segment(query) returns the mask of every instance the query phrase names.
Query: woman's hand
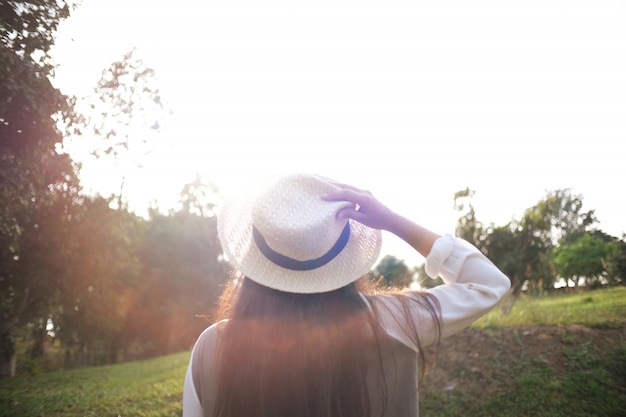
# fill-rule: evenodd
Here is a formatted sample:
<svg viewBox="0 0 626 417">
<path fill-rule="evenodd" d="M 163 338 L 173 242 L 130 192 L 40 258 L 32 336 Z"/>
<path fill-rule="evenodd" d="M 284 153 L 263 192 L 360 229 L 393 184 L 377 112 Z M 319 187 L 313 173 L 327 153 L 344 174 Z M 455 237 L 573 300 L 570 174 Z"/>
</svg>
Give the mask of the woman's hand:
<svg viewBox="0 0 626 417">
<path fill-rule="evenodd" d="M 340 188 L 321 197 L 328 201 L 347 201 L 353 204 L 349 207 L 344 208 L 337 212 L 337 218 L 344 219 L 352 219 L 372 228 L 389 231 L 405 241 L 426 258 L 435 241 L 441 236 L 394 212 L 375 198 L 369 191 L 361 190 L 355 187 L 343 184 L 335 183 Z"/>
<path fill-rule="evenodd" d="M 328 201 L 347 201 L 352 203 L 352 206 L 344 208 L 338 211 L 336 215 L 338 219 L 352 219 L 361 223 L 371 228 L 385 230 L 389 230 L 392 223 L 392 219 L 397 215 L 373 196 L 371 192 L 359 189 L 355 187 L 344 184 L 335 183 L 340 189 L 323 195 L 322 198 Z"/>
</svg>

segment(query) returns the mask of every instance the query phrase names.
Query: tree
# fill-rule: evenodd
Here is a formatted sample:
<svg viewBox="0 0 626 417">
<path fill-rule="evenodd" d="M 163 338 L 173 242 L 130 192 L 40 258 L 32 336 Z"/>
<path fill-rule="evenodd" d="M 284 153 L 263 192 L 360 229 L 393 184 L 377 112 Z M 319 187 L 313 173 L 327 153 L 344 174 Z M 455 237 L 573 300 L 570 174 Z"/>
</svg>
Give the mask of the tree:
<svg viewBox="0 0 626 417">
<path fill-rule="evenodd" d="M 626 236 L 622 236 L 622 239 L 613 238 L 616 246 L 615 256 L 609 264 L 608 270 L 609 282 L 617 284 L 617 283 L 626 284 Z"/>
<path fill-rule="evenodd" d="M 69 247 L 70 259 L 63 291 L 60 295 L 57 313 L 53 318 L 56 336 L 66 351 L 67 365 L 93 365 L 165 354 L 189 348 L 210 319 L 226 278 L 226 265 L 221 259 L 221 247 L 218 241 L 214 203 L 207 202 L 218 199 L 208 191 L 217 189 L 213 186 L 197 180 L 184 188 L 180 201 L 194 204 L 182 204 L 182 209 L 162 214 L 153 208 L 147 221 L 125 210 L 110 208 L 111 200 L 100 197 L 86 199 L 72 217 Z M 187 194 L 192 191 L 198 194 L 194 196 Z"/>
<path fill-rule="evenodd" d="M 205 177 L 197 174 L 195 179 L 191 182 L 185 185 L 179 195 L 179 201 L 181 205 L 181 211 L 192 214 L 197 214 L 203 217 L 212 217 L 216 215 L 216 206 L 221 203 L 221 199 L 218 187 Z"/>
<path fill-rule="evenodd" d="M 566 242 L 575 239 L 587 230 L 597 221 L 593 210 L 583 212 L 583 196 L 574 194 L 569 188 L 547 192 L 545 197 L 534 206 L 526 210 L 517 226 L 516 232 L 521 238 L 520 254 L 523 260 L 524 278 L 529 287 L 538 291 L 549 290 L 553 289 L 557 278 L 552 267 L 551 256 L 553 248 L 559 241 Z"/>
<path fill-rule="evenodd" d="M 140 276 L 145 282 L 139 308 L 135 309 L 136 332 L 152 342 L 152 354 L 156 355 L 189 348 L 212 318 L 216 304 L 226 282 L 228 266 L 223 260 L 221 247 L 217 235 L 217 220 L 215 214 L 216 187 L 197 180 L 185 186 L 181 195 L 182 210 L 164 215 L 152 209 L 140 255 L 143 267 Z"/>
<path fill-rule="evenodd" d="M 466 188 L 459 191 L 454 194 L 454 209 L 459 212 L 468 211 L 458 219 L 456 231 L 457 236 L 464 239 L 478 247 L 482 245 L 481 243 L 484 238 L 483 233 L 484 235 L 483 225 L 477 220 L 475 210 L 472 204 L 472 199 L 475 195 L 475 191 Z"/>
<path fill-rule="evenodd" d="M 67 241 L 66 273 L 62 289 L 58 294 L 57 309 L 52 319 L 55 326 L 55 334 L 66 350 L 66 365 L 90 365 L 117 362 L 119 351 L 126 348 L 135 339 L 131 333 L 125 331 L 126 321 L 130 311 L 135 308 L 135 304 L 141 289 L 139 278 L 140 265 L 138 258 L 139 245 L 142 241 L 142 231 L 145 221 L 129 212 L 110 208 L 110 201 L 101 197 L 87 198 L 73 214 Z"/>
<path fill-rule="evenodd" d="M 94 136 L 88 139 L 84 134 L 79 137 L 75 137 L 69 142 L 70 148 L 75 141 L 91 140 L 90 151 L 92 158 L 112 163 L 111 174 L 117 176 L 119 183 L 119 191 L 117 197 L 118 209 L 124 205 L 124 187 L 128 171 L 135 167 L 141 167 L 142 163 L 154 148 L 158 135 L 164 127 L 166 116 L 170 113 L 162 99 L 155 71 L 144 63 L 138 56 L 138 51 L 134 49 L 124 55 L 122 59 L 113 63 L 102 72 L 102 76 L 94 90 L 94 95 L 86 97 L 79 101 L 78 105 L 86 115 L 83 128 L 84 132 L 91 131 Z"/>
<path fill-rule="evenodd" d="M 444 284 L 443 279 L 439 276 L 433 279 L 428 276 L 425 269 L 426 264 L 424 263 L 418 267 L 414 267 L 413 273 L 420 288 L 433 288 L 439 285 Z"/>
<path fill-rule="evenodd" d="M 606 282 L 607 285 L 612 285 L 621 284 L 626 282 L 626 243 L 623 236 L 620 238 L 609 235 L 601 230 L 593 229 L 588 232 L 593 238 L 611 246 L 611 249 L 607 257 L 602 259 L 606 272 L 603 276 L 602 280 Z"/>
<path fill-rule="evenodd" d="M 403 261 L 391 255 L 385 255 L 375 268 L 382 278 L 381 282 L 384 286 L 389 287 L 405 288 L 411 284 L 413 275 L 409 269 Z"/>
<path fill-rule="evenodd" d="M 69 17 L 71 11 L 76 5 L 75 3 L 61 0 L 22 0 L 18 1 L 12 0 L 6 0 L 0 3 L 0 38 L 3 46 L 23 58 L 37 55 L 40 59 L 39 64 L 43 67 L 49 65 L 47 53 L 54 42 L 54 35 L 60 22 Z M 45 70 L 51 70 L 49 66 Z"/>
<path fill-rule="evenodd" d="M 578 287 L 582 280 L 586 286 L 602 285 L 602 279 L 608 282 L 607 271 L 607 264 L 617 253 L 618 248 L 616 243 L 611 241 L 607 241 L 598 236 L 591 233 L 584 233 L 571 243 L 561 245 L 555 248 L 553 252 L 552 259 L 560 277 L 572 283 L 574 287 Z"/>
<path fill-rule="evenodd" d="M 58 281 L 48 267 L 54 260 L 53 230 L 62 231 L 69 206 L 73 203 L 78 192 L 78 183 L 70 157 L 58 152 L 56 147 L 63 141 L 61 131 L 74 121 L 73 102 L 52 86 L 49 79 L 53 69 L 48 54 L 57 25 L 69 15 L 71 7 L 65 1 L 8 1 L 0 3 L 0 148 L 0 284 L 0 377 L 15 374 L 15 332 L 22 325 L 45 322 L 54 288 Z"/>
<path fill-rule="evenodd" d="M 522 240 L 511 222 L 506 225 L 498 227 L 493 226 L 488 230 L 485 242 L 485 252 L 491 261 L 495 264 L 508 276 L 511 281 L 515 294 L 519 294 L 523 285 L 527 278 L 526 275 L 525 260 L 522 255 Z"/>
<path fill-rule="evenodd" d="M 455 207 L 459 212 L 468 207 L 468 212 L 458 220 L 457 235 L 471 242 L 490 258 L 512 280 L 512 292 L 515 297 L 524 289 L 538 292 L 552 289 L 557 278 L 552 266 L 551 257 L 553 248 L 561 238 L 566 243 L 579 236 L 591 227 L 596 220 L 593 211 L 583 211 L 583 196 L 573 194 L 569 189 L 547 192 L 545 197 L 534 206 L 526 209 L 520 220 L 514 220 L 503 226 L 490 225 L 487 229 L 477 219 L 470 199 L 474 194 L 472 190 L 466 189 L 455 193 Z"/>
</svg>

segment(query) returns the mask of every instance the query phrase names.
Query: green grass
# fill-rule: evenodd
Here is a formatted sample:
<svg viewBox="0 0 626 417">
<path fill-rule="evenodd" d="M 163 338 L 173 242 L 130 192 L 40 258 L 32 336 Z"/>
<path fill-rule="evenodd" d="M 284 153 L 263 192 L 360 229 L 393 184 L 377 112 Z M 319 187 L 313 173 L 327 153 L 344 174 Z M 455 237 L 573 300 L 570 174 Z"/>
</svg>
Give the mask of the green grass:
<svg viewBox="0 0 626 417">
<path fill-rule="evenodd" d="M 561 375 L 548 364 L 540 360 L 528 361 L 523 369 L 506 374 L 512 381 L 505 389 L 501 389 L 486 398 L 480 398 L 462 390 L 453 392 L 428 392 L 428 396 L 420 402 L 420 415 L 432 417 L 451 417 L 462 416 L 485 417 L 501 416 L 514 417 L 583 417 L 587 416 L 604 417 L 626 417 L 626 345 L 623 341 L 607 351 L 601 352 L 590 352 L 585 345 L 571 351 L 566 356 L 568 371 Z M 481 381 L 472 381 L 478 385 Z"/>
<path fill-rule="evenodd" d="M 474 324 L 479 327 L 525 325 L 548 325 L 571 324 L 582 324 L 592 327 L 612 327 L 622 325 L 626 320 L 626 287 L 614 287 L 569 294 L 561 294 L 542 297 L 535 297 L 521 296 L 515 302 L 509 314 L 503 314 L 501 309 L 495 309 Z"/>
<path fill-rule="evenodd" d="M 122 416 L 157 417 L 180 416 L 182 411 L 182 391 L 184 375 L 189 358 L 189 351 L 152 360 L 133 362 L 124 364 L 67 371 L 60 371 L 32 376 L 20 376 L 7 380 L 0 381 L 0 417 L 14 416 L 26 417 L 83 416 Z"/>
<path fill-rule="evenodd" d="M 450 375 L 459 385 L 449 392 L 424 386 L 420 405 L 421 415 L 432 417 L 472 416 L 477 417 L 505 416 L 510 417 L 581 417 L 585 416 L 614 417 L 626 417 L 626 338 L 624 334 L 626 327 L 626 287 L 615 287 L 571 294 L 561 294 L 540 298 L 520 297 L 507 315 L 497 308 L 475 323 L 476 331 L 497 334 L 510 331 L 517 336 L 517 344 L 506 344 L 495 336 L 491 342 L 499 348 L 494 355 L 486 354 L 478 375 L 468 371 L 460 375 Z M 530 355 L 525 345 L 533 336 L 521 336 L 514 326 L 557 326 L 561 331 L 559 342 L 551 345 L 551 354 L 558 359 L 545 360 L 546 353 Z M 585 331 L 575 334 L 568 331 L 568 325 L 582 325 L 598 330 L 602 337 L 588 336 Z M 480 393 L 488 386 L 491 391 L 487 396 Z"/>
<path fill-rule="evenodd" d="M 562 356 L 567 372 L 558 371 L 538 358 L 522 357 L 515 363 L 505 363 L 492 358 L 485 358 L 485 365 L 494 368 L 489 375 L 507 380 L 507 386 L 482 399 L 462 390 L 431 392 L 420 404 L 422 416 L 441 417 L 470 415 L 475 417 L 502 416 L 520 417 L 524 416 L 571 417 L 593 416 L 616 417 L 626 416 L 626 342 L 621 338 L 601 351 L 595 349 L 595 345 L 572 343 L 565 345 Z M 189 351 L 152 360 L 102 367 L 28 375 L 0 381 L 0 417 L 120 416 L 159 417 L 180 416 L 182 411 L 182 389 Z M 476 324 L 486 330 L 515 325 L 532 325 L 585 324 L 600 329 L 611 329 L 624 325 L 626 318 L 626 287 L 533 299 L 524 297 L 518 300 L 508 316 L 495 310 Z M 479 388 L 482 381 L 476 380 L 473 386 Z"/>
</svg>

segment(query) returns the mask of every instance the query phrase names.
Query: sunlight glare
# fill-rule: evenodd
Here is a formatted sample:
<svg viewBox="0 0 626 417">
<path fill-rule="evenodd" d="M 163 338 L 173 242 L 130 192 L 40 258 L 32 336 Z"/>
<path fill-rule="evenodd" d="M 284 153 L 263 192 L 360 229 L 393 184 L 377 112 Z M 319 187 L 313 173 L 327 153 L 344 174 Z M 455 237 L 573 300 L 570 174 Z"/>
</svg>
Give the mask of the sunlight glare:
<svg viewBox="0 0 626 417">
<path fill-rule="evenodd" d="M 89 94 L 103 69 L 134 47 L 157 73 L 163 96 L 174 110 L 159 145 L 143 163 L 144 168 L 128 171 L 126 187 L 135 207 L 145 207 L 155 198 L 165 207 L 173 205 L 182 186 L 200 172 L 227 189 L 263 175 L 296 170 L 317 172 L 369 189 L 397 210 L 442 232 L 453 231 L 458 215 L 452 209 L 453 193 L 468 186 L 477 191 L 475 201 L 478 217 L 486 223 L 504 224 L 541 199 L 546 189 L 569 188 L 586 196 L 585 205 L 595 209 L 603 228 L 616 235 L 624 231 L 622 219 L 626 201 L 611 185 L 625 178 L 620 148 L 626 127 L 626 4 L 612 1 L 517 0 L 473 2 L 447 0 L 423 2 L 334 0 L 259 1 L 231 0 L 163 2 L 87 0 L 62 27 L 53 55 L 60 65 L 55 81 L 67 94 Z M 112 171 L 89 164 L 80 176 L 95 189 L 103 189 Z M 119 180 L 107 189 L 118 190 Z"/>
</svg>

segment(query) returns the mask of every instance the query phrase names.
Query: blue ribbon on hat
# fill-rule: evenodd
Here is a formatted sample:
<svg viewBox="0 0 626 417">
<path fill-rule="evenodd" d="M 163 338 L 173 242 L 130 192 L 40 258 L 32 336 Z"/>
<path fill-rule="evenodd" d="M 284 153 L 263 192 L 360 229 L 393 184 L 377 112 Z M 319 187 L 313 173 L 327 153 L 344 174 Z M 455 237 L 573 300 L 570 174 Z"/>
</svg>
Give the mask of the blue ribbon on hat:
<svg viewBox="0 0 626 417">
<path fill-rule="evenodd" d="M 350 233 L 350 225 L 348 221 L 339 238 L 330 250 L 320 257 L 315 259 L 301 261 L 296 259 L 291 258 L 273 250 L 267 243 L 265 239 L 255 226 L 253 226 L 253 238 L 258 248 L 265 257 L 272 262 L 277 265 L 290 270 L 303 271 L 312 270 L 325 265 L 335 258 L 345 247 L 349 241 Z"/>
</svg>

